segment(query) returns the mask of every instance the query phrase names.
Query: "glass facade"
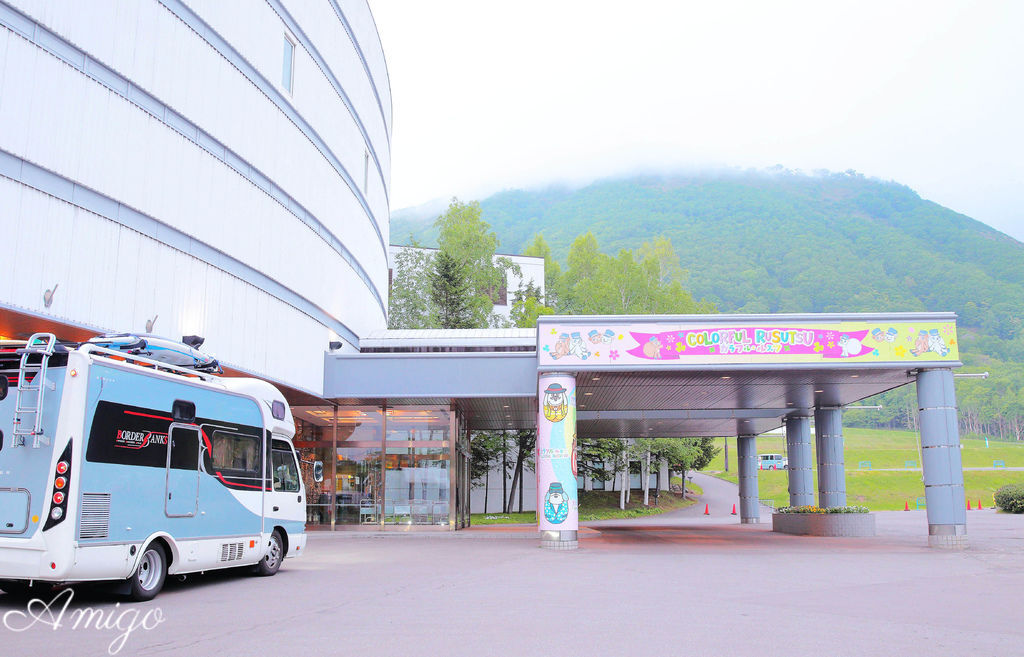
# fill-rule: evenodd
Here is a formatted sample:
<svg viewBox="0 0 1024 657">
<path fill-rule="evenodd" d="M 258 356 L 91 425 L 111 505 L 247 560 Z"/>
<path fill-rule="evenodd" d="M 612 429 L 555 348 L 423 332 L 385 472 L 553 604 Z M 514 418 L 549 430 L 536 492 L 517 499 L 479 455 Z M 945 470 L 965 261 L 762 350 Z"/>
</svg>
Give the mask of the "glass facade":
<svg viewBox="0 0 1024 657">
<path fill-rule="evenodd" d="M 331 526 L 332 500 L 334 491 L 331 467 L 333 444 L 330 423 L 333 413 L 333 406 L 293 408 L 296 430 L 294 444 L 300 463 L 300 472 L 307 494 L 307 527 L 313 529 Z M 316 482 L 313 475 L 313 464 L 318 461 L 324 464 L 324 478 L 322 482 Z"/>
<path fill-rule="evenodd" d="M 308 492 L 307 529 L 456 529 L 469 525 L 469 448 L 459 412 L 444 405 L 382 406 L 293 407 L 296 424 L 296 447 L 302 462 L 301 473 Z M 312 478 L 315 461 L 323 461 L 324 481 L 317 483 Z"/>
<path fill-rule="evenodd" d="M 382 497 L 381 448 L 384 426 L 382 408 L 374 406 L 359 407 L 342 407 L 337 409 L 337 432 L 335 485 L 336 495 L 335 524 L 344 526 L 377 524 L 379 517 L 378 509 Z"/>
<path fill-rule="evenodd" d="M 384 522 L 388 524 L 429 525 L 449 525 L 450 500 L 449 449 L 445 447 L 430 447 L 392 446 L 387 446 Z"/>
</svg>

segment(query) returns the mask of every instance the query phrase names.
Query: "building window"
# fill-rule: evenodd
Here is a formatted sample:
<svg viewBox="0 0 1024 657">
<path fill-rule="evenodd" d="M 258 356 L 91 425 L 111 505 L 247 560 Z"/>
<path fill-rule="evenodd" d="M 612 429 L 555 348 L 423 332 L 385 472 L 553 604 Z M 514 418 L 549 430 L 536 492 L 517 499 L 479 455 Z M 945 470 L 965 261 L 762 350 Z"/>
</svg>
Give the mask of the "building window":
<svg viewBox="0 0 1024 657">
<path fill-rule="evenodd" d="M 491 288 L 489 295 L 494 305 L 507 306 L 508 305 L 508 291 L 507 282 L 503 282 L 499 288 Z"/>
<path fill-rule="evenodd" d="M 282 86 L 290 93 L 292 93 L 293 87 L 294 57 L 295 43 L 287 34 L 284 37 L 283 58 L 282 81 Z"/>
</svg>

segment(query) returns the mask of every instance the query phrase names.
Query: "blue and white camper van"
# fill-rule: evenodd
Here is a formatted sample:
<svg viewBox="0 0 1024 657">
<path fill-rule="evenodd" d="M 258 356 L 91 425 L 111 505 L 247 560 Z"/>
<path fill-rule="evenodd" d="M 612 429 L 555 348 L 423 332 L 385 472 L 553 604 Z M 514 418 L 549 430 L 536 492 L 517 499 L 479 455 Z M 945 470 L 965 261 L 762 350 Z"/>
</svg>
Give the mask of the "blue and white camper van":
<svg viewBox="0 0 1024 657">
<path fill-rule="evenodd" d="M 154 359 L 152 350 L 124 349 L 109 342 L 61 345 L 52 334 L 35 334 L 26 343 L 0 342 L 0 588 L 10 593 L 31 592 L 54 583 L 120 579 L 133 600 L 148 600 L 160 591 L 167 576 L 247 565 L 261 575 L 274 575 L 285 558 L 299 555 L 304 548 L 305 493 L 291 441 L 295 431 L 290 408 L 277 388 L 261 380 L 224 377 Z"/>
</svg>

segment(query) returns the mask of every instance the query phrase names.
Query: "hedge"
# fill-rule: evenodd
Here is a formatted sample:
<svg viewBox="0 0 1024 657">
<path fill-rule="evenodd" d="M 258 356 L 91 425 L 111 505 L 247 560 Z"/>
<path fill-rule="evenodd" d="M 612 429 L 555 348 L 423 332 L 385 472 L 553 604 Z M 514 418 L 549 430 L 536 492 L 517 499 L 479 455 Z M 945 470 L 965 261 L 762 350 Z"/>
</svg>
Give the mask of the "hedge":
<svg viewBox="0 0 1024 657">
<path fill-rule="evenodd" d="M 1011 513 L 1024 513 L 1024 484 L 1009 484 L 998 489 L 994 495 L 994 500 L 996 504 L 1001 510 Z"/>
</svg>

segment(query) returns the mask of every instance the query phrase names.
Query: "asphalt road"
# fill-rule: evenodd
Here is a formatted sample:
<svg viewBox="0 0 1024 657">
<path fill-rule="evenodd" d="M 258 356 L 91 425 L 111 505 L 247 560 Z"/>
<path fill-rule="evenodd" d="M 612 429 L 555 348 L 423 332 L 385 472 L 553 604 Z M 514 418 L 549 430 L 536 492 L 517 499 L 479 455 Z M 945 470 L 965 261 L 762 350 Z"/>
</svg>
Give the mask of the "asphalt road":
<svg viewBox="0 0 1024 657">
<path fill-rule="evenodd" d="M 1024 517 L 979 510 L 968 514 L 971 548 L 960 553 L 927 549 L 924 511 L 877 513 L 880 536 L 870 539 L 830 539 L 771 534 L 769 524 L 741 526 L 720 503 L 736 493 L 702 480 L 713 516 L 702 516 L 703 505 L 653 518 L 589 523 L 579 551 L 564 553 L 541 550 L 528 529 L 521 539 L 492 532 L 355 538 L 350 535 L 312 534 L 305 557 L 287 561 L 280 573 L 269 580 L 222 572 L 172 584 L 152 603 L 129 605 L 96 591 L 79 594 L 71 609 L 93 608 L 108 613 L 160 611 L 163 621 L 153 630 L 140 629 L 128 636 L 120 655 L 266 655 L 539 656 L 704 655 L 809 656 L 1024 655 L 1024 624 L 1020 619 L 1020 591 L 1024 589 Z M 104 655 L 119 631 L 36 626 L 19 634 L 0 626 L 0 654 L 15 656 L 69 654 Z M 0 596 L 0 612 L 24 610 L 24 605 Z"/>
</svg>

